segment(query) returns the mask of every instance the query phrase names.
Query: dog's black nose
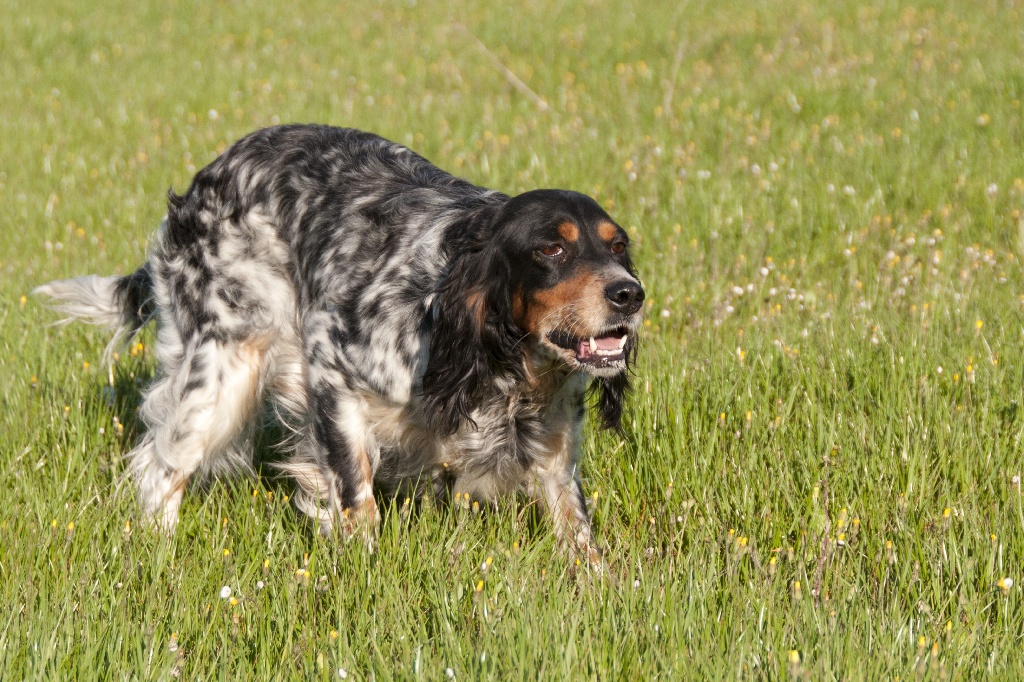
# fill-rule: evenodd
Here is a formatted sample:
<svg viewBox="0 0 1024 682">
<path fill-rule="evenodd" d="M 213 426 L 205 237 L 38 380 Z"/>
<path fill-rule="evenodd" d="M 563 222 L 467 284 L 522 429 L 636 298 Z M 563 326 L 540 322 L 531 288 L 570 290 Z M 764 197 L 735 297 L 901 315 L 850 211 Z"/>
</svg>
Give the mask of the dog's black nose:
<svg viewBox="0 0 1024 682">
<path fill-rule="evenodd" d="M 605 289 L 605 294 L 613 309 L 624 314 L 632 314 L 639 310 L 645 297 L 644 289 L 636 281 L 630 280 L 621 280 L 608 285 Z"/>
</svg>

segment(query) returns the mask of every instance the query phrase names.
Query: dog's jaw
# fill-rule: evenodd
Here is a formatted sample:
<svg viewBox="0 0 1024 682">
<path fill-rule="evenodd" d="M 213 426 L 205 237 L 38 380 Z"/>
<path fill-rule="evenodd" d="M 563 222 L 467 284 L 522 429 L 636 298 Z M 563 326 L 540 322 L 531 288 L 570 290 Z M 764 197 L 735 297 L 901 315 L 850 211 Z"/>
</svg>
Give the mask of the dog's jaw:
<svg viewBox="0 0 1024 682">
<path fill-rule="evenodd" d="M 540 346 L 555 356 L 571 369 L 581 371 L 598 378 L 609 378 L 625 372 L 627 368 L 627 360 L 635 343 L 637 325 L 622 325 L 613 327 L 585 336 L 574 336 L 558 330 L 554 330 L 542 335 Z"/>
</svg>

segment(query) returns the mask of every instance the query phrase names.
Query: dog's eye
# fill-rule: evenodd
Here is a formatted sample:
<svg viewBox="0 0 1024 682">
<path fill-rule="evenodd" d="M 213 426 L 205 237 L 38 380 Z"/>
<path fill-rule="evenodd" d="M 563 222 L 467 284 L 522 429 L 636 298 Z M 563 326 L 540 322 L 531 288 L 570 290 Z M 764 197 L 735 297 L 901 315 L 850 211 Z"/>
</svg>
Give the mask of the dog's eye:
<svg viewBox="0 0 1024 682">
<path fill-rule="evenodd" d="M 625 251 L 626 247 L 625 242 L 615 242 L 610 246 L 612 254 L 621 254 Z"/>
<path fill-rule="evenodd" d="M 550 244 L 540 249 L 540 253 L 548 257 L 556 257 L 561 255 L 565 252 L 562 246 L 558 244 Z"/>
</svg>

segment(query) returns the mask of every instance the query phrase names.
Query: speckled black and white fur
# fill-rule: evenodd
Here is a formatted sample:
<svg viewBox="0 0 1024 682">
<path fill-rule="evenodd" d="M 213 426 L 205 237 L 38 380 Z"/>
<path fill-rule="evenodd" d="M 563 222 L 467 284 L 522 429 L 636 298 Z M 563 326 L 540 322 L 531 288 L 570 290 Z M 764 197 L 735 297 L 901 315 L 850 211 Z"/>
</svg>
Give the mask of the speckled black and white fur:
<svg viewBox="0 0 1024 682">
<path fill-rule="evenodd" d="M 362 131 L 298 124 L 260 130 L 242 139 L 197 174 L 185 195 L 170 194 L 168 211 L 145 264 L 129 277 L 91 276 L 49 283 L 37 289 L 70 316 L 110 326 L 121 339 L 156 317 L 158 377 L 145 395 L 141 413 L 147 430 L 130 455 L 143 510 L 166 528 L 174 528 L 186 483 L 195 475 L 250 467 L 249 437 L 257 416 L 269 401 L 296 430 L 292 455 L 283 468 L 298 481 L 297 505 L 326 531 L 372 540 L 379 518 L 373 491 L 467 495 L 484 500 L 518 490 L 545 502 L 561 540 L 587 555 L 596 555 L 577 466 L 588 383 L 595 382 L 603 425 L 618 426 L 644 295 L 629 259 L 627 236 L 591 198 L 571 191 L 535 190 L 512 198 L 454 177 L 402 146 Z"/>
</svg>

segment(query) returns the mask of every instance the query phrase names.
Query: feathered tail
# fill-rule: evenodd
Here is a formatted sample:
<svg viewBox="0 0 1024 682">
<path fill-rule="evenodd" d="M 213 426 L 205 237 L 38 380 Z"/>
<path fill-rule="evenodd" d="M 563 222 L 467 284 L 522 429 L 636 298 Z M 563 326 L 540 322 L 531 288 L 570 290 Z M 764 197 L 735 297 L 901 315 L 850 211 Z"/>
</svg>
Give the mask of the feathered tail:
<svg viewBox="0 0 1024 682">
<path fill-rule="evenodd" d="M 49 297 L 51 307 L 67 316 L 57 324 L 66 323 L 78 319 L 102 326 L 114 332 L 114 336 L 107 348 L 107 355 L 122 342 L 132 337 L 150 320 L 154 313 L 152 276 L 147 263 L 128 276 L 104 276 L 92 275 L 66 280 L 56 280 L 35 288 L 33 294 Z"/>
</svg>

